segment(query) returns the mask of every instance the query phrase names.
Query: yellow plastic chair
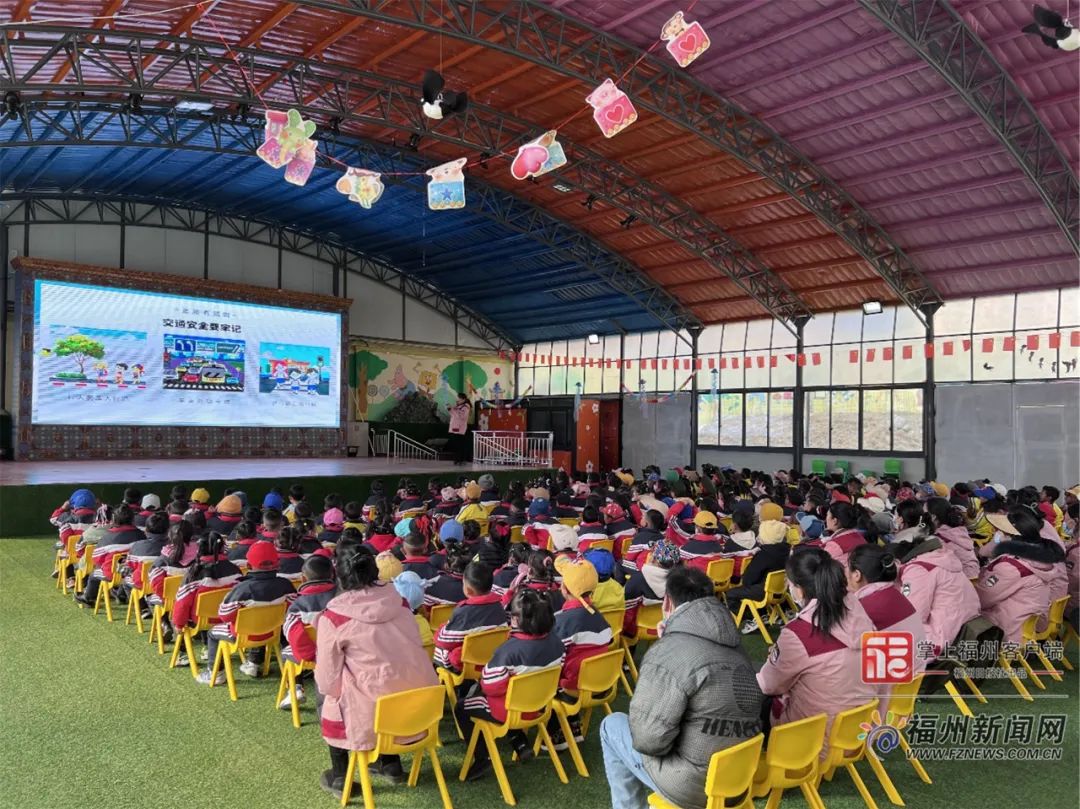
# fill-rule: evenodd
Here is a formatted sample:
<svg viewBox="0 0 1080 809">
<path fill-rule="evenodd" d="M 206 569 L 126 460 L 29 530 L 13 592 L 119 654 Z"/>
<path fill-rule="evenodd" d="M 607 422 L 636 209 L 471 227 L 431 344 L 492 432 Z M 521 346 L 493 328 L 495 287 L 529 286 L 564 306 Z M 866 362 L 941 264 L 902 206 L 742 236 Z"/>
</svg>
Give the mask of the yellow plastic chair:
<svg viewBox="0 0 1080 809">
<path fill-rule="evenodd" d="M 1044 668 L 1042 675 L 1048 675 L 1053 679 L 1060 682 L 1062 678 L 1056 669 L 1046 657 L 1039 642 L 1040 633 L 1037 628 L 1040 621 L 1044 620 L 1044 616 L 1036 615 L 1029 615 L 1021 626 L 1021 652 L 1019 658 L 1023 668 L 1027 671 L 1029 679 L 1041 690 L 1045 690 L 1045 686 L 1040 677 L 1033 669 L 1026 658 L 1030 655 L 1035 655 Z"/>
<path fill-rule="evenodd" d="M 442 686 L 436 685 L 383 696 L 376 701 L 374 724 L 377 745 L 370 751 L 351 751 L 341 802 L 345 807 L 350 799 L 353 781 L 358 768 L 365 809 L 374 809 L 371 779 L 368 767 L 382 755 L 401 755 L 413 752 L 414 756 L 407 783 L 411 787 L 416 787 L 425 751 L 429 752 L 444 809 L 453 809 L 437 752 L 440 743 L 438 729 L 444 710 Z M 397 739 L 419 736 L 419 740 L 398 744 Z"/>
<path fill-rule="evenodd" d="M 438 604 L 431 607 L 429 617 L 429 623 L 432 633 L 436 631 L 447 622 L 450 618 L 456 605 L 452 604 Z"/>
<path fill-rule="evenodd" d="M 636 683 L 639 675 L 637 667 L 634 661 L 631 647 L 640 643 L 654 641 L 659 638 L 658 629 L 659 623 L 663 620 L 662 605 L 658 603 L 639 606 L 637 614 L 637 632 L 632 641 L 624 635 L 622 639 L 626 665 L 629 669 Z"/>
<path fill-rule="evenodd" d="M 612 643 L 610 648 L 613 650 L 622 650 L 622 644 L 621 638 L 625 615 L 625 609 L 611 609 L 601 611 L 600 614 L 604 617 L 612 631 Z M 633 691 L 627 678 L 624 670 L 620 666 L 620 681 L 628 697 L 633 697 Z"/>
<path fill-rule="evenodd" d="M 633 542 L 633 535 L 628 535 L 619 538 L 618 541 L 619 552 L 618 557 L 620 561 L 626 558 L 626 556 Z"/>
<path fill-rule="evenodd" d="M 213 687 L 218 673 L 224 664 L 229 693 L 231 701 L 238 701 L 231 659 L 233 654 L 241 654 L 251 649 L 262 648 L 266 649 L 262 671 L 263 676 L 268 675 L 270 664 L 270 652 L 275 653 L 280 671 L 282 667 L 280 640 L 280 634 L 286 611 L 286 603 L 243 607 L 236 614 L 236 640 L 221 640 L 218 645 L 210 679 L 210 686 Z M 269 635 L 264 640 L 253 640 L 255 635 Z"/>
<path fill-rule="evenodd" d="M 820 770 L 819 757 L 823 745 L 827 718 L 825 714 L 820 714 L 798 721 L 773 727 L 769 736 L 767 749 L 755 773 L 752 797 L 769 797 L 765 809 L 778 809 L 785 789 L 799 787 L 810 809 L 826 809 L 817 789 L 817 783 Z"/>
<path fill-rule="evenodd" d="M 153 644 L 156 636 L 159 655 L 164 655 L 164 642 L 162 624 L 166 615 L 171 613 L 179 587 L 184 577 L 180 575 L 166 577 L 163 583 L 163 603 L 155 605 L 153 610 L 151 630 L 148 643 Z"/>
<path fill-rule="evenodd" d="M 93 571 L 93 564 L 92 557 L 96 545 L 92 543 L 83 546 L 83 555 L 76 566 L 75 579 L 75 594 L 82 593 L 85 588 L 85 583 L 89 578 Z"/>
<path fill-rule="evenodd" d="M 182 646 L 188 658 L 191 675 L 193 679 L 198 680 L 198 670 L 197 659 L 194 654 L 193 639 L 201 632 L 208 631 L 214 624 L 210 621 L 217 618 L 221 604 L 231 588 L 224 587 L 199 594 L 196 598 L 194 616 L 196 622 L 194 627 L 188 626 L 181 628 L 176 634 L 174 646 L 170 660 L 169 668 L 176 668 Z"/>
<path fill-rule="evenodd" d="M 909 684 L 898 684 L 893 687 L 888 705 L 888 715 L 892 716 L 894 727 L 908 719 L 914 714 L 916 699 L 922 686 L 924 675 L 919 673 Z M 912 757 L 910 745 L 902 729 L 897 730 L 900 746 L 906 757 L 921 780 L 927 784 L 933 784 L 932 780 L 921 763 L 917 758 Z"/>
<path fill-rule="evenodd" d="M 81 534 L 71 532 L 66 539 L 64 547 L 57 549 L 54 567 L 57 573 L 57 589 L 62 589 L 63 594 L 67 595 L 68 589 L 67 580 L 69 571 L 75 568 L 78 563 L 76 547 Z"/>
<path fill-rule="evenodd" d="M 441 667 L 437 669 L 438 676 L 452 707 L 456 705 L 457 698 L 456 689 L 467 680 L 478 680 L 483 667 L 489 662 L 494 652 L 509 636 L 509 627 L 499 627 L 493 629 L 472 633 L 466 636 L 462 646 L 461 663 L 461 672 L 455 672 Z M 455 724 L 460 738 L 465 739 L 463 729 L 457 726 L 455 717 Z"/>
<path fill-rule="evenodd" d="M 588 550 L 601 549 L 606 550 L 613 553 L 614 541 L 613 537 L 608 539 L 590 540 Z"/>
<path fill-rule="evenodd" d="M 974 714 L 959 691 L 953 679 L 953 669 L 960 669 L 962 673 L 965 668 L 955 661 L 940 659 L 930 663 L 927 668 L 934 670 L 947 669 L 944 688 L 960 712 L 968 718 L 973 718 Z M 982 704 L 986 704 L 987 700 L 973 680 L 963 672 L 958 678 L 963 681 L 975 699 Z"/>
<path fill-rule="evenodd" d="M 767 573 L 764 584 L 764 594 L 761 600 L 742 599 L 735 621 L 736 627 L 741 627 L 745 615 L 748 609 L 767 645 L 771 645 L 773 641 L 765 623 L 789 622 L 784 610 L 785 606 L 797 611 L 797 608 L 786 589 L 786 573 L 782 570 Z M 764 618 L 761 611 L 765 612 Z"/>
<path fill-rule="evenodd" d="M 422 644 L 423 648 L 430 658 L 433 659 L 435 654 L 436 647 L 433 641 L 431 642 Z"/>
<path fill-rule="evenodd" d="M 716 595 L 719 596 L 731 588 L 734 568 L 734 558 L 722 558 L 710 561 L 707 566 L 706 573 L 709 578 L 713 582 Z"/>
<path fill-rule="evenodd" d="M 553 699 L 552 708 L 561 728 L 577 772 L 582 777 L 590 776 L 568 722 L 570 716 L 582 715 L 581 730 L 583 738 L 587 735 L 593 709 L 598 706 L 603 708 L 606 714 L 611 714 L 611 704 L 617 696 L 619 679 L 622 674 L 623 655 L 620 649 L 587 658 L 580 665 L 577 692 L 568 692 L 577 696 L 573 702 L 566 702 L 559 698 Z M 534 755 L 539 753 L 540 739 L 539 734 L 534 745 Z"/>
<path fill-rule="evenodd" d="M 1064 614 L 1070 600 L 1070 596 L 1064 596 L 1051 602 L 1047 616 L 1047 626 L 1042 630 L 1037 630 L 1037 625 L 1030 639 L 1024 635 L 1025 644 L 1030 641 L 1038 645 L 1051 640 L 1060 642 L 1062 654 L 1061 663 L 1064 668 L 1070 671 L 1074 668 L 1063 651 L 1069 635 L 1065 630 Z M 1059 682 L 1062 678 L 1056 672 L 1052 673 L 1048 671 Z M 1043 660 L 1045 667 L 1047 661 Z"/>
<path fill-rule="evenodd" d="M 1022 698 L 1026 701 L 1032 702 L 1034 700 L 1024 683 L 1018 675 L 1013 666 L 1016 661 L 1010 660 L 1003 650 L 998 657 L 998 664 L 1006 673 L 1008 679 Z M 1045 690 L 1045 686 L 1027 663 L 1025 656 L 1022 650 L 1018 655 L 1018 660 L 1029 676 L 1034 685 L 1041 690 Z M 1038 616 L 1030 616 L 1025 621 L 1025 625 L 1033 619 L 1037 620 Z"/>
<path fill-rule="evenodd" d="M 867 760 L 892 803 L 903 806 L 904 803 L 881 763 L 867 747 L 867 737 L 863 727 L 880 723 L 881 716 L 876 713 L 880 701 L 876 699 L 868 703 L 842 712 L 835 717 L 830 734 L 828 754 L 820 767 L 817 783 L 818 788 L 822 780 L 831 781 L 836 770 L 841 767 L 846 769 L 868 809 L 877 809 L 877 805 L 861 777 L 855 765 L 860 761 Z"/>
<path fill-rule="evenodd" d="M 561 517 L 556 519 L 560 524 L 565 525 L 571 527 L 577 527 L 580 523 L 580 518 L 576 517 Z"/>
<path fill-rule="evenodd" d="M 315 661 L 301 661 L 285 658 L 281 668 L 281 677 L 274 705 L 275 710 L 283 699 L 287 688 L 290 695 L 292 725 L 298 730 L 301 726 L 300 712 L 296 696 L 297 680 L 303 671 L 314 671 Z M 314 626 L 306 626 L 305 631 L 309 639 L 314 643 L 316 639 L 316 631 Z M 440 687 L 440 700 L 442 695 Z M 351 786 L 351 777 L 349 781 Z"/>
<path fill-rule="evenodd" d="M 756 809 L 750 791 L 761 754 L 764 738 L 764 734 L 760 734 L 738 744 L 717 752 L 711 757 L 705 784 L 705 793 L 707 797 L 706 809 Z M 655 809 L 680 809 L 657 793 L 651 793 L 648 799 L 649 805 Z"/>
<path fill-rule="evenodd" d="M 505 703 L 507 712 L 506 720 L 500 724 L 485 720 L 473 718 L 473 728 L 458 780 L 464 781 L 473 761 L 478 740 L 483 737 L 498 781 L 504 802 L 512 806 L 516 805 L 516 800 L 509 784 L 496 742 L 512 730 L 526 731 L 530 728 L 535 727 L 550 756 L 559 779 L 564 784 L 568 783 L 567 776 L 546 727 L 551 714 L 562 668 L 556 666 L 525 674 L 510 677 Z M 536 714 L 533 718 L 524 718 L 528 714 Z"/>
<path fill-rule="evenodd" d="M 149 585 L 149 573 L 154 560 L 147 560 L 140 563 L 140 580 L 144 586 L 140 588 L 133 587 L 130 593 L 125 619 L 125 625 L 129 625 L 134 617 L 139 635 L 144 632 L 141 612 L 147 595 L 151 592 Z"/>
<path fill-rule="evenodd" d="M 524 531 L 524 527 L 520 525 L 511 526 L 510 535 L 510 543 L 521 543 L 525 541 L 523 531 Z"/>
<path fill-rule="evenodd" d="M 96 617 L 103 602 L 108 622 L 113 622 L 113 617 L 111 609 L 111 600 L 110 595 L 113 589 L 120 586 L 123 581 L 121 569 L 127 557 L 126 553 L 114 554 L 112 561 L 112 574 L 110 578 L 102 580 L 96 595 L 93 613 Z"/>
</svg>

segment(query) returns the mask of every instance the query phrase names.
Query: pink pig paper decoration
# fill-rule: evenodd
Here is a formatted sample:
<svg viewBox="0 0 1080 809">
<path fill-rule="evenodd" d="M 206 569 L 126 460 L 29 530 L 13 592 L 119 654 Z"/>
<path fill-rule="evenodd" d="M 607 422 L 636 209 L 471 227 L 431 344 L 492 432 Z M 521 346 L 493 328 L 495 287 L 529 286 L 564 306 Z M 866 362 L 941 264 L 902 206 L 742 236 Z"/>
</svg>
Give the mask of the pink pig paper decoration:
<svg viewBox="0 0 1080 809">
<path fill-rule="evenodd" d="M 586 100 L 594 109 L 593 118 L 606 138 L 610 138 L 619 133 L 637 119 L 637 112 L 628 96 L 617 87 L 612 79 L 607 79 L 587 96 Z"/>
<path fill-rule="evenodd" d="M 709 48 L 712 43 L 699 22 L 686 22 L 682 11 L 675 13 L 665 24 L 661 31 L 661 39 L 667 43 L 666 48 L 679 66 L 685 68 Z"/>
<path fill-rule="evenodd" d="M 426 171 L 427 175 L 431 177 L 427 189 L 428 204 L 430 209 L 437 210 L 459 209 L 465 207 L 464 167 L 467 163 L 467 157 L 442 164 Z"/>
<path fill-rule="evenodd" d="M 564 150 L 556 139 L 557 130 L 550 130 L 532 141 L 520 147 L 511 165 L 511 174 L 515 179 L 523 180 L 529 177 L 537 177 L 561 167 L 567 162 Z"/>
</svg>

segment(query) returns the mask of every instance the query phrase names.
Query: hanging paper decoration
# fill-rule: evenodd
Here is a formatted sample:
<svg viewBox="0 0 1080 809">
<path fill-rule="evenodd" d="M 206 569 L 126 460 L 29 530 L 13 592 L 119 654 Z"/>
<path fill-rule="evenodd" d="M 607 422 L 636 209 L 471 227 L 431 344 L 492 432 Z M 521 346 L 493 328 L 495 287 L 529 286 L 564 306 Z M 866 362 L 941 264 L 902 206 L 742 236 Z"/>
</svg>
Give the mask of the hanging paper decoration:
<svg viewBox="0 0 1080 809">
<path fill-rule="evenodd" d="M 606 138 L 611 138 L 637 120 L 637 112 L 628 96 L 616 86 L 612 79 L 607 79 L 587 96 L 586 100 L 594 109 L 593 118 Z"/>
<path fill-rule="evenodd" d="M 640 406 L 640 410 L 643 417 L 647 412 L 647 403 L 645 394 L 646 392 L 646 380 L 642 378 L 643 379 L 639 379 L 638 395 Z"/>
<path fill-rule="evenodd" d="M 678 11 L 663 25 L 660 38 L 667 43 L 666 48 L 681 68 L 685 68 L 710 47 L 711 41 L 699 22 L 686 22 L 683 12 Z"/>
<path fill-rule="evenodd" d="M 710 371 L 711 383 L 710 394 L 714 399 L 718 395 L 719 373 L 718 369 L 713 369 Z"/>
<path fill-rule="evenodd" d="M 316 128 L 314 121 L 304 121 L 298 110 L 291 109 L 286 113 L 268 110 L 265 114 L 266 126 L 264 133 L 264 142 L 256 151 L 259 157 L 275 169 L 286 166 L 285 180 L 297 185 L 304 185 L 312 172 L 315 162 L 317 142 L 311 138 Z"/>
<path fill-rule="evenodd" d="M 460 209 L 465 206 L 465 194 L 463 169 L 467 162 L 467 158 L 460 158 L 430 169 L 426 172 L 432 179 L 428 182 L 427 192 L 429 209 L 436 210 Z"/>
<path fill-rule="evenodd" d="M 340 193 L 347 195 L 350 201 L 356 202 L 366 209 L 370 209 L 380 198 L 384 190 L 384 186 L 380 179 L 381 175 L 377 172 L 350 167 L 337 181 L 336 188 Z"/>
<path fill-rule="evenodd" d="M 537 177 L 564 166 L 567 161 L 562 145 L 556 140 L 557 130 L 550 130 L 532 141 L 521 146 L 511 164 L 511 174 L 515 179 L 522 180 L 532 177 Z"/>
<path fill-rule="evenodd" d="M 574 406 L 574 418 L 575 422 L 578 420 L 582 397 L 582 383 L 578 382 L 575 383 Z"/>
</svg>

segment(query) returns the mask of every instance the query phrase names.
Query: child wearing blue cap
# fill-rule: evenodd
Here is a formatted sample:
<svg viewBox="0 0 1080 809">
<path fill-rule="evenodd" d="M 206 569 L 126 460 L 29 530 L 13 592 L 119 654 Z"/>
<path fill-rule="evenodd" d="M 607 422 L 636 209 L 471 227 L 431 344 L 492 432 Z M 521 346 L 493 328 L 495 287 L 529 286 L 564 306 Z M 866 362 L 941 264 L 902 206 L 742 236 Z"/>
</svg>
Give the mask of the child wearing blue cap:
<svg viewBox="0 0 1080 809">
<path fill-rule="evenodd" d="M 583 555 L 584 559 L 591 563 L 597 572 L 598 584 L 592 592 L 591 602 L 596 611 L 623 610 L 626 606 L 624 589 L 619 579 L 621 572 L 620 567 L 611 552 L 602 548 L 593 548 L 586 551 Z"/>
</svg>

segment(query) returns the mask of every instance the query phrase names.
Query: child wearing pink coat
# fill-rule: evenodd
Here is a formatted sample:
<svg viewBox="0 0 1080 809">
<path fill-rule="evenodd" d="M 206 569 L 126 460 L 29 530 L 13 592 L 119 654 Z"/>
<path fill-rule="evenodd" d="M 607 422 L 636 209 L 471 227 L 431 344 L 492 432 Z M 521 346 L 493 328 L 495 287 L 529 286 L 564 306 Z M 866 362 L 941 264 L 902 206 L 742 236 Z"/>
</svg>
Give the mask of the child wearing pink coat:
<svg viewBox="0 0 1080 809">
<path fill-rule="evenodd" d="M 934 533 L 946 548 L 956 555 L 961 564 L 965 576 L 972 580 L 980 575 L 980 565 L 973 540 L 968 531 L 965 518 L 961 510 L 944 498 L 933 497 L 926 502 L 926 510 Z"/>
<path fill-rule="evenodd" d="M 849 592 L 854 593 L 878 631 L 907 632 L 912 636 L 913 649 L 917 651 L 914 660 L 914 674 L 922 672 L 928 663 L 927 656 L 917 653 L 926 636 L 922 622 L 914 606 L 902 593 L 896 585 L 900 564 L 891 551 L 878 545 L 865 544 L 856 548 L 849 557 L 849 567 L 846 573 Z"/>
<path fill-rule="evenodd" d="M 898 579 L 901 592 L 915 607 L 925 630 L 927 640 L 933 644 L 935 656 L 941 654 L 946 645 L 954 641 L 965 623 L 978 616 L 980 612 L 979 598 L 957 555 L 943 545 L 940 538 L 919 533 L 909 542 L 893 543 L 895 552 L 901 563 Z"/>
<path fill-rule="evenodd" d="M 792 552 L 786 568 L 791 594 L 801 608 L 796 618 L 784 627 L 766 662 L 757 675 L 758 684 L 764 694 L 773 697 L 770 714 L 771 726 L 797 721 L 821 713 L 827 714 L 829 729 L 837 714 L 866 703 L 873 697 L 861 676 L 861 640 L 863 633 L 874 631 L 874 625 L 855 595 L 847 593 L 844 569 L 820 548 L 803 548 Z M 823 758 L 828 748 L 827 742 L 822 751 Z"/>
<path fill-rule="evenodd" d="M 1067 594 L 1067 576 L 1064 564 L 1065 554 L 1058 544 L 1041 536 L 1039 518 L 1020 506 L 1010 511 L 1006 520 L 1000 515 L 990 515 L 991 523 L 1009 536 L 1008 540 L 995 544 L 994 557 L 981 574 L 976 588 L 984 617 L 1003 630 L 1005 642 L 1022 643 L 1022 624 L 1031 615 L 1046 616 L 1052 600 Z"/>
<path fill-rule="evenodd" d="M 371 750 L 375 745 L 374 720 L 376 701 L 383 695 L 438 684 L 428 653 L 422 647 L 417 622 L 393 585 L 380 583 L 375 557 L 365 548 L 354 546 L 337 558 L 337 575 L 341 592 L 329 602 L 317 621 L 317 664 L 315 677 L 321 699 L 321 732 L 329 747 L 332 769 L 323 772 L 320 782 L 323 789 L 341 799 L 350 750 Z M 396 782 L 404 779 L 399 757 L 381 757 L 378 765 L 383 775 Z"/>
<path fill-rule="evenodd" d="M 826 529 L 831 532 L 829 537 L 825 540 L 822 546 L 827 553 L 840 564 L 842 570 L 846 570 L 848 565 L 848 555 L 858 546 L 867 543 L 864 534 L 856 528 L 858 520 L 858 511 L 850 503 L 838 501 L 830 506 L 826 515 Z"/>
</svg>

